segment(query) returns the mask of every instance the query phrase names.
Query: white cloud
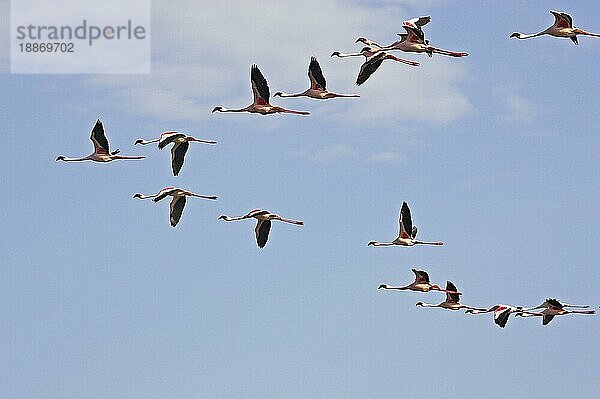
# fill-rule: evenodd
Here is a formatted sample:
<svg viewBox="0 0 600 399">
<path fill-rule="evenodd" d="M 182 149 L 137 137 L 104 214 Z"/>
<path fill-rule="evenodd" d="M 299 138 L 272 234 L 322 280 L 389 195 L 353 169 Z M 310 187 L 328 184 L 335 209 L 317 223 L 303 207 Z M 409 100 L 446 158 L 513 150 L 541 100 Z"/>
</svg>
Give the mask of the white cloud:
<svg viewBox="0 0 600 399">
<path fill-rule="evenodd" d="M 353 42 L 360 35 L 387 42 L 394 41 L 399 19 L 410 17 L 402 7 L 406 4 L 413 4 L 411 0 L 387 2 L 377 8 L 335 0 L 326 1 L 310 0 L 294 3 L 271 1 L 261 2 L 260 6 L 247 2 L 202 2 L 183 0 L 175 8 L 170 2 L 158 1 L 153 3 L 152 45 L 153 59 L 152 75 L 92 76 L 87 83 L 117 99 L 132 112 L 148 114 L 165 119 L 200 119 L 208 117 L 213 106 L 218 104 L 230 107 L 243 107 L 251 102 L 249 68 L 252 63 L 258 63 L 269 82 L 272 92 L 302 90 L 307 86 L 306 68 L 311 54 L 319 58 L 331 90 L 341 92 L 358 91 L 363 97 L 357 101 L 339 102 L 326 109 L 331 118 L 342 118 L 350 122 L 368 123 L 376 119 L 381 123 L 397 124 L 415 122 L 435 124 L 457 120 L 471 110 L 470 102 L 458 85 L 467 74 L 465 64 L 469 60 L 430 58 L 423 55 L 398 54 L 422 62 L 422 68 L 413 68 L 388 61 L 371 79 L 358 89 L 353 85 L 362 59 L 330 59 L 333 50 L 355 51 L 361 47 Z M 310 110 L 317 115 L 324 104 L 312 101 Z M 291 100 L 273 99 L 274 104 L 289 105 Z"/>
<path fill-rule="evenodd" d="M 384 151 L 378 153 L 372 154 L 368 159 L 368 161 L 376 163 L 402 163 L 405 159 L 404 155 L 391 151 Z"/>
<path fill-rule="evenodd" d="M 305 150 L 296 151 L 295 155 L 309 160 L 315 162 L 328 162 L 356 156 L 356 151 L 350 146 L 346 144 L 335 144 L 333 145 L 325 146 L 313 151 Z"/>
<path fill-rule="evenodd" d="M 504 113 L 500 115 L 500 119 L 511 124 L 524 125 L 531 125 L 536 120 L 538 113 L 538 108 L 536 104 L 519 94 L 512 87 L 502 87 L 498 86 L 493 89 L 493 94 L 501 103 L 505 109 Z"/>
</svg>

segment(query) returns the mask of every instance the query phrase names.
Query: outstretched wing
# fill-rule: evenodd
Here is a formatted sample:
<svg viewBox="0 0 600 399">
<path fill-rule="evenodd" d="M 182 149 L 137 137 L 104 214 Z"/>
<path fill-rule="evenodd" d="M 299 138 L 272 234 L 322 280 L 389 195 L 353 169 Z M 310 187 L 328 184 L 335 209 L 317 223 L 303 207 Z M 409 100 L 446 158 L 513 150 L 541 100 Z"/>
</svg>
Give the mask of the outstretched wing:
<svg viewBox="0 0 600 399">
<path fill-rule="evenodd" d="M 109 144 L 107 139 L 105 135 L 104 128 L 102 122 L 98 119 L 95 124 L 92 130 L 90 138 L 94 145 L 95 153 L 106 154 L 110 154 Z"/>
<path fill-rule="evenodd" d="M 265 105 L 269 103 L 270 93 L 267 81 L 266 80 L 256 64 L 253 64 L 251 70 L 251 78 L 254 101 L 254 105 Z"/>
<path fill-rule="evenodd" d="M 161 135 L 158 144 L 158 149 L 162 149 L 175 140 L 179 138 L 182 138 L 186 136 L 185 134 L 177 132 L 166 132 L 162 134 Z"/>
<path fill-rule="evenodd" d="M 172 227 L 175 227 L 178 223 L 182 215 L 186 202 L 186 196 L 176 196 L 171 200 L 170 207 L 170 223 Z"/>
<path fill-rule="evenodd" d="M 421 17 L 413 18 L 403 22 L 403 25 L 413 25 L 419 27 L 421 27 L 427 24 L 431 21 L 431 17 L 429 16 L 423 16 Z"/>
<path fill-rule="evenodd" d="M 380 67 L 386 56 L 386 52 L 380 52 L 375 55 L 363 63 L 361 66 L 356 82 L 357 85 L 361 85 Z"/>
<path fill-rule="evenodd" d="M 326 81 L 323 75 L 320 65 L 315 57 L 311 57 L 311 60 L 309 65 L 308 74 L 311 84 L 311 88 L 314 90 L 326 90 Z"/>
<path fill-rule="evenodd" d="M 415 275 L 415 283 L 420 284 L 429 284 L 430 280 L 429 276 L 427 272 L 422 270 L 418 270 L 413 268 L 412 270 Z"/>
<path fill-rule="evenodd" d="M 550 11 L 551 13 L 555 18 L 554 27 L 559 29 L 566 28 L 573 28 L 573 21 L 572 17 L 568 14 L 564 12 L 554 11 Z"/>
<path fill-rule="evenodd" d="M 189 147 L 189 142 L 186 141 L 182 143 L 174 145 L 171 150 L 172 164 L 172 169 L 174 177 L 178 175 L 183 165 L 186 153 Z"/>
<path fill-rule="evenodd" d="M 255 233 L 258 247 L 262 248 L 266 245 L 268 238 L 271 226 L 271 220 L 258 220 L 257 224 L 255 228 Z"/>
<path fill-rule="evenodd" d="M 159 195 L 154 198 L 153 199 L 154 202 L 158 202 L 165 198 L 176 191 L 177 191 L 177 188 L 173 187 L 169 187 L 169 188 L 164 189 L 159 192 Z"/>
<path fill-rule="evenodd" d="M 455 303 L 459 303 L 460 301 L 460 295 L 462 294 L 455 293 L 451 293 L 447 292 L 446 295 L 446 302 Z M 458 291 L 456 287 L 452 282 L 448 281 L 447 280 L 446 289 L 447 291 L 451 291 L 456 292 Z"/>
<path fill-rule="evenodd" d="M 406 30 L 408 35 L 407 40 L 412 43 L 417 43 L 424 44 L 425 42 L 425 37 L 424 33 L 420 27 L 414 27 L 407 25 L 403 25 L 402 27 Z"/>
<path fill-rule="evenodd" d="M 501 308 L 495 311 L 494 314 L 494 320 L 497 325 L 503 328 L 504 328 L 508 321 L 509 317 L 511 313 L 511 308 L 509 308 L 501 307 Z"/>
<path fill-rule="evenodd" d="M 542 324 L 545 325 L 549 324 L 555 316 L 556 315 L 552 315 L 544 314 L 543 317 Z"/>
<path fill-rule="evenodd" d="M 403 202 L 400 213 L 399 224 L 399 237 L 407 239 L 412 237 L 413 230 L 411 214 L 410 210 L 406 202 Z"/>
</svg>

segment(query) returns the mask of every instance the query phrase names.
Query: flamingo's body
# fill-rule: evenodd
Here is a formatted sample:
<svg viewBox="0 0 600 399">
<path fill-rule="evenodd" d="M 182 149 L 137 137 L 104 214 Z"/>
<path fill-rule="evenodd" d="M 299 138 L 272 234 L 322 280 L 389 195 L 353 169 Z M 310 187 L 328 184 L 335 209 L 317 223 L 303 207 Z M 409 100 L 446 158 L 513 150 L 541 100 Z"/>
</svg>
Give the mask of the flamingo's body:
<svg viewBox="0 0 600 399">
<path fill-rule="evenodd" d="M 357 85 L 361 85 L 378 69 L 385 60 L 392 60 L 403 63 L 413 66 L 419 66 L 419 62 L 408 61 L 397 57 L 391 54 L 384 52 L 379 52 L 373 56 L 365 61 L 361 66 L 356 82 Z"/>
<path fill-rule="evenodd" d="M 600 37 L 600 34 L 596 33 L 591 33 L 573 26 L 573 20 L 571 16 L 564 12 L 555 11 L 551 10 L 550 12 L 555 18 L 553 25 L 540 32 L 532 34 L 525 34 L 518 32 L 513 33 L 509 36 L 519 39 L 525 39 L 537 37 L 544 35 L 548 35 L 556 37 L 566 38 L 570 38 L 574 44 L 578 44 L 578 40 L 577 35 L 583 35 L 596 37 Z"/>
<path fill-rule="evenodd" d="M 257 223 L 255 229 L 255 235 L 259 248 L 263 248 L 266 244 L 268 239 L 271 226 L 271 221 L 278 221 L 298 225 L 304 225 L 302 221 L 284 218 L 267 210 L 255 209 L 245 215 L 237 217 L 230 217 L 226 215 L 222 215 L 217 218 L 227 221 L 235 221 L 253 218 L 257 219 Z"/>
<path fill-rule="evenodd" d="M 211 112 L 242 112 L 257 113 L 262 115 L 266 115 L 280 113 L 286 113 L 302 115 L 309 115 L 309 112 L 291 110 L 269 104 L 270 92 L 269 87 L 267 82 L 257 65 L 253 65 L 251 69 L 251 79 L 253 95 L 254 100 L 252 104 L 244 108 L 238 109 L 230 109 L 220 106 L 216 106 Z"/>
<path fill-rule="evenodd" d="M 361 97 L 357 94 L 341 94 L 330 92 L 326 89 L 326 80 L 322 72 L 320 65 L 315 57 L 311 57 L 311 59 L 308 70 L 308 75 L 310 82 L 310 88 L 301 93 L 293 94 L 289 94 L 282 92 L 275 93 L 274 96 L 287 97 L 307 97 L 321 100 L 339 97 Z"/>
<path fill-rule="evenodd" d="M 138 139 L 134 144 L 146 145 L 157 142 L 159 149 L 163 149 L 172 142 L 174 144 L 171 150 L 172 170 L 174 176 L 178 176 L 184 162 L 186 154 L 188 150 L 190 142 L 198 142 L 206 144 L 217 144 L 216 141 L 205 140 L 186 135 L 186 134 L 174 131 L 169 131 L 161 134 L 159 138 L 150 140 Z"/>
<path fill-rule="evenodd" d="M 443 289 L 436 284 L 431 284 L 428 273 L 422 270 L 418 270 L 413 268 L 412 271 L 415 275 L 415 280 L 410 284 L 406 286 L 400 287 L 391 286 L 386 284 L 381 284 L 377 289 L 396 290 L 408 290 L 422 292 L 428 292 L 432 290 L 446 292 L 451 292 L 444 289 Z M 455 293 L 460 294 L 459 292 L 452 292 L 450 293 Z"/>
<path fill-rule="evenodd" d="M 585 314 L 590 315 L 595 314 L 595 310 L 569 310 L 568 307 L 575 308 L 590 308 L 586 305 L 575 305 L 563 304 L 553 298 L 548 298 L 546 301 L 537 307 L 529 309 L 516 313 L 517 316 L 526 317 L 533 317 L 538 316 L 542 317 L 542 324 L 545 325 L 549 324 L 555 316 L 571 314 Z M 540 312 L 532 312 L 530 311 L 535 309 L 544 309 Z"/>
<path fill-rule="evenodd" d="M 430 56 L 437 54 L 455 57 L 463 57 L 469 54 L 465 52 L 458 52 L 446 50 L 434 47 L 430 45 L 428 40 L 425 39 L 425 35 L 421 27 L 430 21 L 430 17 L 422 17 L 413 19 L 404 22 L 402 26 L 407 33 L 398 33 L 400 39 L 392 44 L 385 46 L 379 44 L 373 41 L 363 37 L 358 38 L 357 42 L 369 43 L 368 45 L 380 49 L 377 51 L 387 51 L 398 50 L 406 52 L 425 53 Z M 419 22 L 420 20 L 425 22 Z"/>
<path fill-rule="evenodd" d="M 210 196 L 197 194 L 177 187 L 167 187 L 154 194 L 150 195 L 146 195 L 138 193 L 134 194 L 132 198 L 144 199 L 153 198 L 153 202 L 158 202 L 167 197 L 171 195 L 172 199 L 170 205 L 170 223 L 172 227 L 175 227 L 179 222 L 186 204 L 186 197 L 196 197 L 211 200 L 216 200 L 218 196 Z"/>
<path fill-rule="evenodd" d="M 382 242 L 372 241 L 367 244 L 370 246 L 389 246 L 393 245 L 408 246 L 410 247 L 416 245 L 434 245 L 439 246 L 444 244 L 441 242 L 429 242 L 416 240 L 417 230 L 416 226 L 413 226 L 412 221 L 411 212 L 406 202 L 403 202 L 400 213 L 398 223 L 399 221 L 399 235 L 393 242 Z"/>
<path fill-rule="evenodd" d="M 473 307 L 465 305 L 460 303 L 460 297 L 461 293 L 459 293 L 455 285 L 451 282 L 447 280 L 446 289 L 446 300 L 436 305 L 422 302 L 417 302 L 415 306 L 430 307 L 438 307 L 454 311 L 464 309 L 476 311 L 484 311 L 487 309 Z"/>
<path fill-rule="evenodd" d="M 83 161 L 106 162 L 123 159 L 127 160 L 138 159 L 144 159 L 144 156 L 126 156 L 118 155 L 120 151 L 118 149 L 111 152 L 108 141 L 105 134 L 102 122 L 98 119 L 93 127 L 90 138 L 94 146 L 94 152 L 87 157 L 77 158 L 69 158 L 63 155 L 57 156 L 56 161 L 74 162 Z"/>
<path fill-rule="evenodd" d="M 486 310 L 475 310 L 469 309 L 464 313 L 477 314 L 481 314 L 493 312 L 494 323 L 503 329 L 506 325 L 511 314 L 521 312 L 525 310 L 521 305 L 516 307 L 509 305 L 498 304 Z"/>
</svg>

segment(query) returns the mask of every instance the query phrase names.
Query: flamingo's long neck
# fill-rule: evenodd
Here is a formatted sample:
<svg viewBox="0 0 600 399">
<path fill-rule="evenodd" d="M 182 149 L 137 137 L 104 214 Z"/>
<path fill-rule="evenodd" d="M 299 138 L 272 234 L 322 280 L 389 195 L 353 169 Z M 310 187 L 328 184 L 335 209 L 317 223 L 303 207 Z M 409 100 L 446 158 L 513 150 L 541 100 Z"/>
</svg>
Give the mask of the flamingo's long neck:
<svg viewBox="0 0 600 399">
<path fill-rule="evenodd" d="M 83 161 L 92 160 L 92 155 L 88 156 L 79 158 L 72 158 L 64 157 L 60 160 L 67 162 L 78 162 Z"/>
<path fill-rule="evenodd" d="M 153 143 L 161 141 L 160 140 L 160 138 L 156 138 L 158 139 L 146 140 L 141 139 L 135 144 L 146 145 Z"/>
<path fill-rule="evenodd" d="M 343 53 L 339 52 L 334 55 L 341 58 L 349 57 L 362 56 L 364 55 L 361 53 Z"/>
<path fill-rule="evenodd" d="M 236 221 L 246 219 L 246 217 L 245 216 L 231 217 L 225 215 L 224 220 L 227 221 Z"/>
<path fill-rule="evenodd" d="M 156 194 L 147 195 L 141 194 L 135 198 L 144 199 L 154 198 L 158 196 L 158 193 Z"/>
<path fill-rule="evenodd" d="M 519 33 L 519 36 L 516 37 L 519 39 L 527 39 L 541 36 L 549 33 L 547 32 L 549 31 L 545 30 L 537 33 L 529 34 L 527 34 Z"/>
<path fill-rule="evenodd" d="M 280 92 L 278 95 L 278 96 L 286 98 L 295 97 L 300 97 L 305 96 L 308 94 L 305 92 L 301 93 L 289 94 L 291 93 Z"/>
<path fill-rule="evenodd" d="M 404 287 L 398 286 L 393 286 L 387 285 L 383 287 L 382 288 L 382 289 L 395 290 L 408 290 L 412 287 L 410 285 L 408 286 L 402 286 Z"/>
<path fill-rule="evenodd" d="M 236 109 L 232 109 L 222 108 L 218 111 L 220 112 L 248 112 L 250 109 L 250 107 L 246 107 L 244 108 Z"/>
<path fill-rule="evenodd" d="M 372 241 L 367 245 L 376 246 L 388 246 L 395 245 L 394 243 L 390 242 L 380 242 Z"/>
</svg>

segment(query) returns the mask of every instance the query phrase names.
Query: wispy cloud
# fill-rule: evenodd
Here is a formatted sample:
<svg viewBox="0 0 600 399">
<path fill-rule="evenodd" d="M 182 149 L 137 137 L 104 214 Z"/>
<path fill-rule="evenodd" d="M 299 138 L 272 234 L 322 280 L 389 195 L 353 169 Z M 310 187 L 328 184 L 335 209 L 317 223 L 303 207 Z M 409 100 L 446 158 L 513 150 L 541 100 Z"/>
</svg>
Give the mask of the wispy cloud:
<svg viewBox="0 0 600 399">
<path fill-rule="evenodd" d="M 504 112 L 499 116 L 501 120 L 511 124 L 522 125 L 531 125 L 536 119 L 538 115 L 538 108 L 535 103 L 521 95 L 513 88 L 504 86 L 498 86 L 493 89 L 493 94 L 498 100 L 504 108 Z"/>
<path fill-rule="evenodd" d="M 302 150 L 295 152 L 296 156 L 315 162 L 328 162 L 355 157 L 357 154 L 353 147 L 346 144 L 335 144 L 323 147 L 316 150 Z"/>
<path fill-rule="evenodd" d="M 399 153 L 391 151 L 385 151 L 373 154 L 367 158 L 368 161 L 376 163 L 387 163 L 392 164 L 403 163 L 405 160 L 405 156 Z"/>
</svg>

